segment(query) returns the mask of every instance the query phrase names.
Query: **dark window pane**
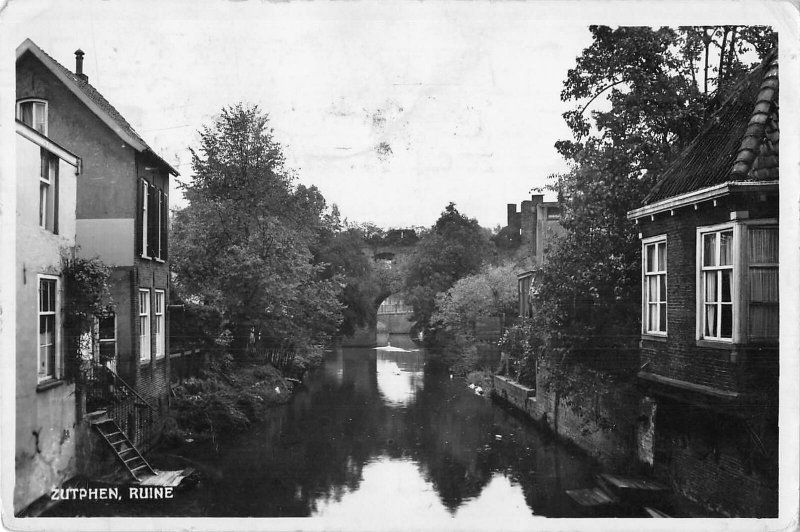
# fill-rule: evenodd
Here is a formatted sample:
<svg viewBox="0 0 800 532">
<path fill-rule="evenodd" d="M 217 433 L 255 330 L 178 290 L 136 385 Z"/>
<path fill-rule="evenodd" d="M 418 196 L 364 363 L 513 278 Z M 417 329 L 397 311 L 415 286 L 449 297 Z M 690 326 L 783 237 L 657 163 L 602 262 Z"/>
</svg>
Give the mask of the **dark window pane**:
<svg viewBox="0 0 800 532">
<path fill-rule="evenodd" d="M 116 342 L 101 342 L 99 345 L 100 356 L 104 358 L 113 358 L 115 355 Z"/>
<path fill-rule="evenodd" d="M 99 339 L 111 339 L 115 338 L 115 317 L 116 316 L 112 315 L 107 317 L 101 318 L 99 321 Z"/>
<path fill-rule="evenodd" d="M 658 267 L 659 271 L 666 271 L 666 243 L 658 243 Z"/>
<path fill-rule="evenodd" d="M 721 302 L 731 302 L 731 283 L 732 271 L 728 270 L 720 271 L 721 277 Z"/>
<path fill-rule="evenodd" d="M 667 310 L 666 303 L 662 303 L 658 306 L 660 306 L 660 310 L 659 317 L 660 315 L 659 328 L 660 331 L 665 332 L 667 329 L 666 323 L 667 319 Z"/>
<path fill-rule="evenodd" d="M 728 304 L 723 304 L 721 310 L 721 318 L 720 322 L 721 328 L 721 338 L 732 338 L 732 305 Z"/>
</svg>

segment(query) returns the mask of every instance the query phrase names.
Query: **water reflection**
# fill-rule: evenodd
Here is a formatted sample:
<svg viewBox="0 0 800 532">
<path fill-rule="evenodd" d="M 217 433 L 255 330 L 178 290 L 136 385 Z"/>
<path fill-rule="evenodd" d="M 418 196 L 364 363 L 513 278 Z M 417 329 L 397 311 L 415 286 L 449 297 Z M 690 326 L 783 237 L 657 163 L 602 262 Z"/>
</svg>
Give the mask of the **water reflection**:
<svg viewBox="0 0 800 532">
<path fill-rule="evenodd" d="M 376 349 L 376 371 L 378 390 L 385 403 L 390 406 L 406 406 L 416 398 L 417 392 L 423 388 L 424 382 L 423 376 L 424 364 L 423 354 L 419 350 L 409 351 L 385 351 Z"/>
<path fill-rule="evenodd" d="M 403 352 L 348 348 L 329 353 L 324 367 L 309 374 L 305 385 L 287 406 L 273 410 L 264 424 L 224 442 L 220 454 L 205 444 L 169 451 L 153 457 L 157 467 L 168 468 L 191 465 L 207 474 L 198 486 L 181 492 L 174 500 L 135 505 L 71 503 L 58 508 L 52 515 L 187 516 L 320 517 L 341 522 L 343 530 L 368 521 L 369 516 L 389 516 L 412 529 L 418 521 L 427 527 L 442 520 L 449 527 L 455 520 L 470 528 L 481 515 L 489 521 L 486 530 L 493 530 L 502 516 L 504 528 L 530 527 L 535 515 L 575 516 L 575 509 L 563 490 L 593 486 L 591 466 L 547 438 L 528 424 L 471 392 L 463 382 L 425 367 L 425 351 Z M 409 340 L 407 346 L 393 336 L 391 345 L 416 348 Z M 384 519 L 376 522 L 372 529 L 392 523 Z"/>
</svg>

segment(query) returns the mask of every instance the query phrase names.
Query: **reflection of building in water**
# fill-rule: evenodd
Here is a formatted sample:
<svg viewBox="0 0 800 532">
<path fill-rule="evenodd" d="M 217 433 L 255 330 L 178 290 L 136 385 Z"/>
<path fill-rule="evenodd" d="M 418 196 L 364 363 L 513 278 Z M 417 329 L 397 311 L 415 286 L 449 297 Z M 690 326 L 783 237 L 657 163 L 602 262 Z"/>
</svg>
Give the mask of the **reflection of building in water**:
<svg viewBox="0 0 800 532">
<path fill-rule="evenodd" d="M 377 351 L 376 365 L 378 390 L 385 402 L 392 406 L 406 406 L 415 400 L 417 392 L 423 390 L 423 377 L 424 359 L 421 352 L 387 352 Z"/>
</svg>

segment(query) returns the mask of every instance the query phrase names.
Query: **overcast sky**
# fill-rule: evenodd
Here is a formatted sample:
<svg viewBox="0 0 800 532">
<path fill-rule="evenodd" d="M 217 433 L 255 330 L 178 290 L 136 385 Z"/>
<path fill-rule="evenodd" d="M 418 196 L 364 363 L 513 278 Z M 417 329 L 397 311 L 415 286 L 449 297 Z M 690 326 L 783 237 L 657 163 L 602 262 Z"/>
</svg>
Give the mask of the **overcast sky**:
<svg viewBox="0 0 800 532">
<path fill-rule="evenodd" d="M 17 44 L 28 37 L 68 68 L 74 69 L 74 51 L 79 47 L 86 53 L 84 67 L 91 83 L 107 97 L 155 150 L 180 171 L 182 181 L 192 178 L 188 147 L 197 145 L 196 131 L 224 107 L 239 101 L 255 103 L 270 114 L 272 126 L 302 184 L 314 184 L 351 221 L 370 221 L 384 228 L 432 224 L 449 201 L 487 227 L 505 223 L 506 203 L 520 203 L 552 173 L 567 169 L 552 144 L 571 135 L 560 115 L 569 107 L 558 98 L 567 71 L 590 40 L 587 26 L 592 10 L 574 2 L 554 10 L 552 3 L 536 2 L 235 2 L 155 1 L 151 2 L 79 1 L 61 3 L 12 1 L 6 11 L 22 22 L 14 25 Z"/>
</svg>

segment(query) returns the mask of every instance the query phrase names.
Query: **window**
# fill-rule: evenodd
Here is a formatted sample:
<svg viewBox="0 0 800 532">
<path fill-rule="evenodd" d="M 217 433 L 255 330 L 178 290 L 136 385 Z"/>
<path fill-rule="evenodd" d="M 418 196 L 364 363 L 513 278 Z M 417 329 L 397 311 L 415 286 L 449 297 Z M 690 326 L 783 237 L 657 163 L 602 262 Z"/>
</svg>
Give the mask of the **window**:
<svg viewBox="0 0 800 532">
<path fill-rule="evenodd" d="M 59 161 L 58 157 L 44 149 L 41 149 L 41 158 L 39 182 L 39 226 L 57 234 L 57 215 L 58 169 Z"/>
<path fill-rule="evenodd" d="M 151 357 L 150 326 L 150 289 L 140 289 L 139 292 L 139 349 L 140 361 L 144 362 L 149 361 Z"/>
<path fill-rule="evenodd" d="M 658 236 L 644 241 L 643 252 L 644 285 L 643 290 L 644 305 L 643 316 L 644 333 L 662 335 L 667 333 L 667 272 L 666 249 L 666 236 Z"/>
<path fill-rule="evenodd" d="M 748 273 L 749 295 L 748 322 L 747 336 L 752 339 L 777 338 L 779 325 L 778 245 L 778 227 L 774 226 L 751 227 L 748 236 L 748 252 L 749 268 Z"/>
<path fill-rule="evenodd" d="M 165 318 L 164 314 L 165 298 L 165 292 L 161 290 L 155 290 L 155 302 L 154 313 L 155 317 L 154 326 L 154 333 L 156 341 L 155 346 L 155 354 L 156 358 L 162 358 L 165 354 Z"/>
<path fill-rule="evenodd" d="M 116 333 L 116 314 L 112 313 L 109 315 L 99 318 L 98 323 L 98 332 L 99 354 L 102 360 L 113 361 L 116 357 L 117 344 Z"/>
<path fill-rule="evenodd" d="M 16 118 L 42 134 L 47 136 L 47 102 L 43 100 L 38 100 L 33 99 L 29 100 L 24 100 L 17 103 L 17 114 Z"/>
<path fill-rule="evenodd" d="M 39 284 L 38 310 L 39 322 L 38 363 L 38 381 L 40 382 L 57 378 L 57 362 L 58 342 L 57 328 L 58 324 L 57 311 L 57 278 L 51 277 L 39 277 Z"/>
<path fill-rule="evenodd" d="M 779 310 L 778 264 L 778 228 L 774 221 L 750 221 L 698 229 L 698 339 L 738 343 L 750 341 L 776 340 L 778 336 Z"/>
</svg>

